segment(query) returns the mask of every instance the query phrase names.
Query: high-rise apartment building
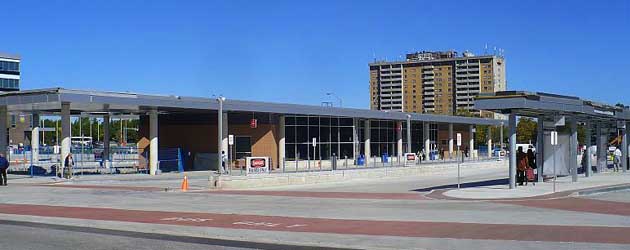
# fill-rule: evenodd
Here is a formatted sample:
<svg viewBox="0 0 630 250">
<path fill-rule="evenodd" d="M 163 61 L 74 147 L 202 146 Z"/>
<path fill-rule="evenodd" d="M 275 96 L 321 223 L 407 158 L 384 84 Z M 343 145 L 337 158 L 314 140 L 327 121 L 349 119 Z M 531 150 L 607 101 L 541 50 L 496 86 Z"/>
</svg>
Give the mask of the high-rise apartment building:
<svg viewBox="0 0 630 250">
<path fill-rule="evenodd" d="M 0 91 L 15 91 L 19 90 L 20 78 L 20 58 L 16 56 L 13 56 L 0 53 Z"/>
<path fill-rule="evenodd" d="M 452 51 L 430 52 L 424 51 L 408 54 L 405 61 L 378 61 L 369 64 L 370 70 L 370 87 L 371 109 L 423 113 L 430 113 L 450 115 L 456 114 L 460 111 L 471 111 L 474 97 L 481 93 L 488 93 L 506 90 L 505 61 L 502 56 L 490 55 L 476 56 L 466 51 L 460 55 L 456 52 Z M 490 113 L 484 113 L 483 116 L 487 117 L 494 116 Z"/>
</svg>

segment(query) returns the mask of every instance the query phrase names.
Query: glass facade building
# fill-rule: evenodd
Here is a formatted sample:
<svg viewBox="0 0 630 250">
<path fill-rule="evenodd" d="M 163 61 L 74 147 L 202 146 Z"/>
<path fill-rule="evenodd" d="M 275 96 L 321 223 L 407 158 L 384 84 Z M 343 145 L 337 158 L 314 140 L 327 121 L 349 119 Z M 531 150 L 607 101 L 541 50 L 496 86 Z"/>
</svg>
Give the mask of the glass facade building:
<svg viewBox="0 0 630 250">
<path fill-rule="evenodd" d="M 307 116 L 285 115 L 285 138 L 286 142 L 285 147 L 286 152 L 285 155 L 286 160 L 329 159 L 334 155 L 344 158 L 354 158 L 354 118 L 322 116 Z M 313 148 L 313 138 L 315 138 L 316 146 Z"/>
</svg>

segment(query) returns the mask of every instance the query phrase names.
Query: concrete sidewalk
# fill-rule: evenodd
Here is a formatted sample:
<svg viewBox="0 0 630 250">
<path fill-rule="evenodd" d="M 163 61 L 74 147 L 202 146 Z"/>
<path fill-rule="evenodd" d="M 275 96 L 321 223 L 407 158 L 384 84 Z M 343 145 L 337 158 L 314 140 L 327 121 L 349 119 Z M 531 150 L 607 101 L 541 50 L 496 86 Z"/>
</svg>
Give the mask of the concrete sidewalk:
<svg viewBox="0 0 630 250">
<path fill-rule="evenodd" d="M 508 185 L 499 185 L 472 187 L 450 190 L 443 193 L 444 196 L 460 199 L 510 199 L 543 196 L 554 194 L 554 180 L 550 180 L 542 183 L 530 183 L 526 186 L 518 186 L 514 189 L 509 189 Z M 593 188 L 627 184 L 630 185 L 630 173 L 608 172 L 599 174 L 587 178 L 581 176 L 577 182 L 572 182 L 571 176 L 561 177 L 557 178 L 555 193 L 575 191 Z"/>
</svg>

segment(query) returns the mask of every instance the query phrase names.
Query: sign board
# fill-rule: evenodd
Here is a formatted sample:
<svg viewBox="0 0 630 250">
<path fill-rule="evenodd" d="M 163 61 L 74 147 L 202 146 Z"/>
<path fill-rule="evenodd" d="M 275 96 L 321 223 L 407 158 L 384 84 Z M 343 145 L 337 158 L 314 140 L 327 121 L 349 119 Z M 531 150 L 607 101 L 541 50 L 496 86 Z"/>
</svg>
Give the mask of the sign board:
<svg viewBox="0 0 630 250">
<path fill-rule="evenodd" d="M 404 158 L 404 165 L 407 166 L 411 166 L 416 164 L 417 162 L 418 157 L 417 156 L 415 153 L 405 153 Z"/>
<path fill-rule="evenodd" d="M 312 139 L 312 146 L 315 147 L 316 147 L 317 140 L 314 136 Z"/>
<path fill-rule="evenodd" d="M 257 128 L 257 119 L 251 119 L 250 122 L 250 128 Z"/>
<path fill-rule="evenodd" d="M 228 135 L 228 144 L 230 145 L 234 145 L 234 135 Z"/>
<path fill-rule="evenodd" d="M 459 148 L 462 144 L 462 138 L 461 133 L 457 133 L 457 145 Z"/>
<path fill-rule="evenodd" d="M 554 120 L 554 126 L 558 127 L 563 126 L 565 126 L 566 122 L 566 120 L 565 116 L 561 116 L 559 117 L 555 117 Z"/>
<path fill-rule="evenodd" d="M 552 131 L 551 134 L 551 145 L 557 145 L 558 143 L 558 135 L 557 131 Z"/>
<path fill-rule="evenodd" d="M 246 157 L 246 175 L 254 174 L 269 173 L 270 171 L 270 158 L 268 157 Z"/>
</svg>

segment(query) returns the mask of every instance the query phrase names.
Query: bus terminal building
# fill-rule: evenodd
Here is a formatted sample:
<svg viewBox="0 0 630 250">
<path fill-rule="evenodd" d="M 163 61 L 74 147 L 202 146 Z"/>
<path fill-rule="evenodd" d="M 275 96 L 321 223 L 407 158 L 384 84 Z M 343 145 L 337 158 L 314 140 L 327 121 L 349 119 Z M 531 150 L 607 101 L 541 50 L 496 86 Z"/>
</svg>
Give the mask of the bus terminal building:
<svg viewBox="0 0 630 250">
<path fill-rule="evenodd" d="M 71 131 L 71 117 L 97 116 L 103 118 L 104 154 L 109 155 L 110 147 L 108 125 L 111 116 L 132 116 L 140 119 L 137 164 L 139 168 L 146 168 L 150 174 L 157 174 L 161 159 L 160 155 L 166 148 L 179 148 L 183 157 L 182 164 L 185 171 L 217 169 L 219 164 L 218 157 L 222 151 L 229 155 L 235 167 L 244 164 L 245 157 L 267 157 L 274 170 L 290 165 L 296 169 L 310 166 L 312 160 L 344 159 L 354 165 L 360 158 L 362 163 L 368 164 L 383 160 L 382 156 L 401 157 L 405 153 L 421 153 L 430 158 L 432 152 L 441 151 L 444 158 L 452 158 L 456 150 L 455 134 L 460 134 L 462 139 L 462 149 L 470 150 L 471 156 L 475 151 L 474 131 L 476 125 L 503 126 L 504 121 L 491 119 L 342 108 L 236 100 L 227 99 L 223 101 L 211 98 L 153 95 L 51 88 L 0 93 L 0 128 L 1 138 L 7 138 L 7 120 L 10 114 L 29 114 L 36 121 L 42 116 L 59 116 L 61 125 L 60 160 L 71 152 L 71 138 L 76 131 Z M 33 164 L 40 163 L 38 122 L 33 122 L 31 141 Z M 8 140 L 0 140 L 0 147 L 8 148 Z M 492 148 L 492 142 L 489 138 L 484 144 Z"/>
</svg>

